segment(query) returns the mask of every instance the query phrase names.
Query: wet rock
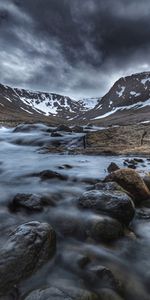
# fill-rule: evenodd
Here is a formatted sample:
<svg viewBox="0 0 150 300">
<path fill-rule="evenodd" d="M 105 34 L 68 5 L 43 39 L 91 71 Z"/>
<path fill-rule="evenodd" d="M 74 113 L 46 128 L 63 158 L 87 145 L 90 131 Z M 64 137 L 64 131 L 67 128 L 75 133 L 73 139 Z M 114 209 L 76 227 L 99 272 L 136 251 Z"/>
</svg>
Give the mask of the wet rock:
<svg viewBox="0 0 150 300">
<path fill-rule="evenodd" d="M 56 132 L 52 132 L 51 135 L 51 137 L 62 137 L 64 136 L 60 133 Z"/>
<path fill-rule="evenodd" d="M 100 182 L 96 184 L 95 187 L 96 190 L 111 191 L 118 191 L 123 192 L 127 193 L 126 192 L 120 185 L 115 182 Z"/>
<path fill-rule="evenodd" d="M 144 200 L 148 199 L 150 196 L 150 192 L 147 187 L 143 180 L 140 176 L 135 170 L 129 169 L 121 169 L 112 173 L 105 178 L 105 181 L 114 181 L 116 182 L 132 195 L 133 198 L 136 204 L 141 202 Z"/>
<path fill-rule="evenodd" d="M 120 287 L 119 284 L 118 280 L 115 277 L 111 271 L 111 270 L 104 266 L 100 265 L 95 265 L 97 266 L 92 266 L 89 268 L 87 268 L 87 272 L 85 273 L 85 277 L 86 279 L 91 285 L 94 289 L 94 290 L 99 291 L 101 287 L 102 288 L 110 288 L 114 290 L 119 290 Z"/>
<path fill-rule="evenodd" d="M 66 213 L 66 214 L 61 215 L 57 215 L 57 217 L 52 222 L 52 223 L 56 230 L 57 231 L 64 237 L 70 237 L 74 239 L 75 238 L 81 240 L 85 240 L 90 237 L 91 238 L 97 242 L 110 242 L 121 237 L 124 233 L 123 226 L 118 221 L 107 216 L 89 215 L 82 216 L 71 215 Z"/>
<path fill-rule="evenodd" d="M 138 163 L 144 163 L 144 159 L 140 158 L 134 158 L 134 161 Z"/>
<path fill-rule="evenodd" d="M 14 132 L 31 132 L 36 129 L 37 129 L 37 126 L 33 124 L 20 124 L 16 127 L 15 128 L 13 131 Z"/>
<path fill-rule="evenodd" d="M 64 165 L 57 167 L 60 169 L 72 169 L 74 167 L 68 164 L 64 164 Z"/>
<path fill-rule="evenodd" d="M 72 129 L 66 125 L 59 125 L 56 129 L 56 131 L 61 131 L 68 132 L 72 132 Z"/>
<path fill-rule="evenodd" d="M 134 205 L 130 197 L 126 194 L 122 192 L 116 191 L 111 192 L 107 191 L 93 190 L 91 191 L 85 192 L 80 198 L 78 202 L 78 204 L 80 208 L 93 210 L 99 213 L 103 213 L 108 215 L 118 220 L 122 223 L 126 225 L 130 223 L 134 216 L 135 210 Z"/>
<path fill-rule="evenodd" d="M 146 175 L 146 177 L 145 175 L 143 179 L 145 183 L 149 190 L 150 190 L 150 176 L 148 175 Z"/>
<path fill-rule="evenodd" d="M 32 174 L 32 176 L 37 176 L 41 178 L 41 180 L 49 180 L 54 179 L 63 180 L 67 180 L 68 178 L 68 176 L 64 175 L 54 171 L 50 170 L 44 170 L 44 171 L 37 173 Z"/>
<path fill-rule="evenodd" d="M 35 222 L 29 222 L 18 227 L 11 235 L 9 239 L 5 245 L 0 250 L 0 293 L 3 294 L 7 293 L 18 283 L 22 280 L 27 278 L 30 276 L 48 261 L 54 255 L 56 247 L 56 238 L 55 233 L 51 226 L 45 223 Z"/>
<path fill-rule="evenodd" d="M 115 171 L 119 169 L 120 169 L 118 165 L 116 164 L 117 163 L 111 162 L 107 169 L 108 171 L 108 173 L 110 173 Z"/>
<path fill-rule="evenodd" d="M 125 234 L 124 233 L 123 227 L 120 222 L 119 222 L 116 220 L 106 216 L 98 216 L 90 219 L 87 224 L 88 224 L 87 229 L 88 235 L 93 239 L 98 242 L 103 242 L 108 243 L 120 238 L 121 237 Z"/>
<path fill-rule="evenodd" d="M 128 164 L 128 168 L 132 169 L 136 169 L 136 165 L 134 164 Z"/>
<path fill-rule="evenodd" d="M 77 215 L 66 213 L 68 212 L 62 214 L 62 213 L 59 214 L 58 212 L 55 216 L 54 214 L 53 217 L 52 223 L 54 227 L 59 234 L 64 237 L 68 237 L 75 238 L 81 240 L 85 240 L 87 236 L 86 231 L 86 226 L 84 220 L 83 220 L 79 217 Z"/>
<path fill-rule="evenodd" d="M 71 287 L 70 286 L 66 287 L 62 287 L 58 288 L 56 287 L 52 287 L 45 289 L 42 290 L 42 289 L 34 291 L 26 298 L 24 299 L 27 300 L 50 300 L 48 299 L 55 300 L 99 300 L 99 297 L 95 293 L 75 287 Z"/>
<path fill-rule="evenodd" d="M 79 126 L 77 125 L 73 127 L 72 130 L 73 132 L 78 133 L 82 133 L 84 131 L 82 126 Z"/>
<path fill-rule="evenodd" d="M 114 291 L 110 289 L 101 289 L 99 293 L 99 300 L 123 300 L 123 298 Z"/>
<path fill-rule="evenodd" d="M 28 211 L 32 211 L 39 212 L 43 210 L 42 199 L 42 197 L 38 195 L 34 194 L 17 194 L 13 199 L 9 205 L 9 209 L 14 212 L 19 210 L 20 209 L 24 209 Z"/>
</svg>

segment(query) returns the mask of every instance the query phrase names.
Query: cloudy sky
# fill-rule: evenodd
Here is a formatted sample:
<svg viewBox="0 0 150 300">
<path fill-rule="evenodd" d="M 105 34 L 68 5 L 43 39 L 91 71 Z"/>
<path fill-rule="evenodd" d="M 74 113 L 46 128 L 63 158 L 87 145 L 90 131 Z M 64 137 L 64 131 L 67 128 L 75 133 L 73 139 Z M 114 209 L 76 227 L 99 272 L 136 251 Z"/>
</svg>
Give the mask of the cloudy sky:
<svg viewBox="0 0 150 300">
<path fill-rule="evenodd" d="M 0 0 L 0 82 L 6 84 L 13 86 L 60 93 L 76 98 L 101 96 L 105 94 L 111 86 L 119 77 L 138 72 L 150 70 L 150 0 L 36 0 Z"/>
</svg>

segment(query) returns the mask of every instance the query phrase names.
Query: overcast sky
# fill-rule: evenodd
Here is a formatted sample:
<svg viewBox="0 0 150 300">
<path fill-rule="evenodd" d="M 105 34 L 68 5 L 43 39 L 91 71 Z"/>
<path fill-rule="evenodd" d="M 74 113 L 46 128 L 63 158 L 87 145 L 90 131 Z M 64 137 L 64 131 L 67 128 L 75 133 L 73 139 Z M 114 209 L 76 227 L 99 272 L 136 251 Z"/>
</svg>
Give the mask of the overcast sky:
<svg viewBox="0 0 150 300">
<path fill-rule="evenodd" d="M 13 86 L 45 91 L 60 93 L 76 98 L 101 96 L 105 94 L 111 86 L 119 77 L 138 72 L 150 71 L 150 0 L 0 0 L 0 82 L 6 84 Z"/>
</svg>

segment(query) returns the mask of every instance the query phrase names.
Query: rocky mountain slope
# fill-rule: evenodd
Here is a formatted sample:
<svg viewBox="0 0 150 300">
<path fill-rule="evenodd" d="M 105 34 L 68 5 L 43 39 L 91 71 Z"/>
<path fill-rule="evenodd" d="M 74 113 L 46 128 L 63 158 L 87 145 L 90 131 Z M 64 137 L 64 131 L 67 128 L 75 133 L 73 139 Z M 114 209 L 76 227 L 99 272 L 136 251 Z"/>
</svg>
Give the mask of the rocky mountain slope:
<svg viewBox="0 0 150 300">
<path fill-rule="evenodd" d="M 88 99 L 74 100 L 68 97 L 52 93 L 30 91 L 22 89 L 12 88 L 8 86 L 0 85 L 0 120 L 11 120 L 15 119 L 19 120 L 34 120 L 32 121 L 40 120 L 55 121 L 53 122 L 86 123 L 91 122 L 102 125 L 117 125 L 124 124 L 124 125 L 143 122 L 148 122 L 150 119 L 150 72 L 145 72 L 121 78 L 117 81 L 106 95 L 101 98 L 92 98 Z"/>
<path fill-rule="evenodd" d="M 0 114 L 2 119 L 12 118 L 16 117 L 32 119 L 37 118 L 41 119 L 46 118 L 60 120 L 60 119 L 65 120 L 72 120 L 77 117 L 82 118 L 82 113 L 84 113 L 95 106 L 98 100 L 96 99 L 90 99 L 89 101 L 86 99 L 78 101 L 72 100 L 71 98 L 64 96 L 52 93 L 38 92 L 21 89 L 15 88 L 0 84 Z"/>
<path fill-rule="evenodd" d="M 123 122 L 127 123 L 147 121 L 150 120 L 150 72 L 143 72 L 145 73 L 133 74 L 133 75 L 121 78 L 116 82 L 110 90 L 98 103 L 94 110 L 90 112 L 90 118 L 96 121 L 100 122 L 105 120 L 106 123 L 115 124 L 119 124 Z"/>
</svg>

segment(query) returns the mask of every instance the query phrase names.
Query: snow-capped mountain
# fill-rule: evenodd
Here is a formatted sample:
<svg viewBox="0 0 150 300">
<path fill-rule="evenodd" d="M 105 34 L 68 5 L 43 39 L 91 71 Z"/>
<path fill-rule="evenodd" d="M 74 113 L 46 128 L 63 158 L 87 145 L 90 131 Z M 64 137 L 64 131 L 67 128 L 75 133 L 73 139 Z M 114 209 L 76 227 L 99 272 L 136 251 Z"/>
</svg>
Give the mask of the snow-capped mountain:
<svg viewBox="0 0 150 300">
<path fill-rule="evenodd" d="M 92 120 L 113 120 L 117 123 L 119 119 L 126 118 L 130 121 L 134 120 L 141 121 L 150 120 L 150 72 L 143 72 L 145 73 L 133 74 L 133 75 L 121 78 L 116 82 L 110 90 L 98 103 L 92 112 L 90 112 Z M 131 118 L 131 120 L 128 119 Z"/>
<path fill-rule="evenodd" d="M 68 97 L 52 93 L 40 92 L 36 92 L 23 89 L 14 88 L 0 84 L 0 120 L 11 120 L 15 119 L 20 120 L 44 120 L 58 122 L 68 121 L 76 123 L 79 122 L 87 123 L 92 121 L 94 123 L 113 125 L 120 124 L 125 124 L 150 121 L 150 72 L 145 72 L 121 78 L 117 81 L 105 96 L 101 98 L 87 98 L 79 100 L 74 100 Z"/>
<path fill-rule="evenodd" d="M 87 101 L 87 99 L 80 101 L 75 101 L 68 97 L 52 93 L 38 92 L 31 91 L 23 89 L 13 88 L 4 85 L 0 85 L 0 109 L 1 113 L 16 113 L 21 116 L 21 115 L 33 117 L 35 116 L 40 118 L 41 117 L 55 117 L 65 119 L 72 120 L 77 117 L 81 117 L 82 114 L 92 107 L 93 108 L 96 103 L 95 99 Z"/>
</svg>

